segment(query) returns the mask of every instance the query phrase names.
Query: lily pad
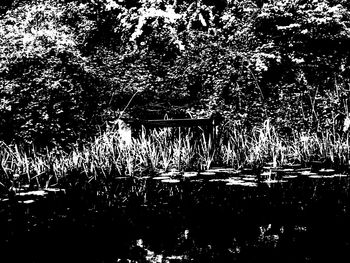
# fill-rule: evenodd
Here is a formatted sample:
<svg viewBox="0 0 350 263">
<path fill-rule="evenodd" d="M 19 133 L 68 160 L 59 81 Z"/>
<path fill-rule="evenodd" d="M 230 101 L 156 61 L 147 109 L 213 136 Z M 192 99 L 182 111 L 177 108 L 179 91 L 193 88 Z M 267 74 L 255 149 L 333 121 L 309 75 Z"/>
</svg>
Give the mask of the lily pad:
<svg viewBox="0 0 350 263">
<path fill-rule="evenodd" d="M 161 176 L 166 177 L 171 177 L 175 176 L 179 174 L 179 172 L 167 172 L 159 174 L 159 177 L 163 177 Z"/>
<path fill-rule="evenodd" d="M 46 188 L 45 191 L 48 192 L 54 193 L 58 193 L 62 192 L 65 193 L 65 189 L 55 188 Z"/>
<path fill-rule="evenodd" d="M 327 179 L 334 178 L 334 176 L 333 175 L 327 176 L 329 175 L 325 176 L 327 175 L 313 175 L 309 176 L 309 178 L 314 179 L 321 179 L 326 178 Z"/>
<path fill-rule="evenodd" d="M 206 172 L 201 172 L 200 175 L 203 176 L 207 177 L 208 175 L 208 177 L 213 176 L 215 176 L 217 174 L 213 172 L 204 171 Z"/>
<path fill-rule="evenodd" d="M 173 184 L 180 183 L 180 180 L 176 179 L 165 179 L 160 181 L 163 183 L 172 183 Z"/>
<path fill-rule="evenodd" d="M 36 201 L 31 199 L 29 200 L 20 201 L 19 203 L 24 204 L 31 204 L 35 202 Z"/>
<path fill-rule="evenodd" d="M 317 174 L 310 171 L 304 171 L 299 174 L 302 176 L 310 176 L 308 177 L 313 176 L 317 175 Z"/>
<path fill-rule="evenodd" d="M 289 181 L 286 180 L 265 180 L 260 183 L 272 184 L 285 183 Z"/>
<path fill-rule="evenodd" d="M 166 180 L 171 178 L 168 176 L 156 176 L 158 177 L 154 177 L 151 179 L 156 180 Z"/>
<path fill-rule="evenodd" d="M 247 181 L 254 182 L 252 181 L 256 181 L 258 180 L 254 177 L 242 177 L 242 180 Z"/>
<path fill-rule="evenodd" d="M 298 177 L 297 175 L 287 175 L 283 176 L 283 179 L 294 179 Z"/>
<path fill-rule="evenodd" d="M 256 187 L 258 186 L 257 183 L 252 182 L 240 181 L 236 180 L 238 181 L 231 181 L 225 184 L 228 186 L 237 186 L 252 187 Z"/>
<path fill-rule="evenodd" d="M 199 174 L 196 172 L 185 172 L 183 175 L 184 178 L 192 178 L 197 176 Z"/>
<path fill-rule="evenodd" d="M 233 168 L 222 168 L 217 170 L 220 172 L 223 173 L 237 174 L 239 174 L 242 172 L 239 170 L 237 170 Z"/>
<path fill-rule="evenodd" d="M 32 191 L 17 193 L 18 196 L 44 196 L 48 193 L 46 191 L 42 190 L 38 190 L 36 191 Z"/>
<path fill-rule="evenodd" d="M 334 174 L 333 177 L 348 177 L 348 175 L 346 174 Z"/>
</svg>

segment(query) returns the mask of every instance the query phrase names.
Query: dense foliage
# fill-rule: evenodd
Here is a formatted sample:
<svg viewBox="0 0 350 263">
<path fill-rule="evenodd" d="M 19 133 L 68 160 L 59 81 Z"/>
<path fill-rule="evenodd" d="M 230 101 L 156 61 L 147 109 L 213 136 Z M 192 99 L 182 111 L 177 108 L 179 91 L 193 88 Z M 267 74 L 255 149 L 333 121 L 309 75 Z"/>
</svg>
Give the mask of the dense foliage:
<svg viewBox="0 0 350 263">
<path fill-rule="evenodd" d="M 348 105 L 349 101 L 350 5 L 346 0 L 274 0 L 270 1 L 200 0 L 195 1 L 179 0 L 137 0 L 129 1 L 100 0 L 62 0 L 58 1 L 30 0 L 2 2 L 0 9 L 0 74 L 1 78 L 0 101 L 0 139 L 7 141 L 35 142 L 44 145 L 56 143 L 63 144 L 91 136 L 106 121 L 115 119 L 122 112 L 138 118 L 161 118 L 166 114 L 170 117 L 208 116 L 218 111 L 228 120 L 236 120 L 249 127 L 270 117 L 281 131 L 288 132 L 292 129 L 318 131 L 328 128 L 347 132 L 349 119 Z M 125 111 L 126 106 L 133 95 L 133 99 Z"/>
</svg>

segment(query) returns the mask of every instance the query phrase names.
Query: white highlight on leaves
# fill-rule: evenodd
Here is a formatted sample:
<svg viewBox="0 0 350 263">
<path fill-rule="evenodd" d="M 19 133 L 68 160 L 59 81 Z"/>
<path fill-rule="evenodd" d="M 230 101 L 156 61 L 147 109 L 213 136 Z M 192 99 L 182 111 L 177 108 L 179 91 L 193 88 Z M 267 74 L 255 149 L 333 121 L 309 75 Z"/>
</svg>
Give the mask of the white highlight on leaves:
<svg viewBox="0 0 350 263">
<path fill-rule="evenodd" d="M 296 28 L 300 28 L 301 25 L 296 23 L 292 23 L 294 24 L 291 24 L 287 26 L 277 26 L 277 29 L 280 30 L 292 29 Z"/>
<path fill-rule="evenodd" d="M 349 130 L 350 126 L 350 116 L 348 115 L 345 119 L 344 121 L 343 132 L 347 132 Z"/>
<path fill-rule="evenodd" d="M 165 18 L 166 22 L 169 23 L 175 23 L 182 16 L 179 14 L 175 13 L 173 6 L 168 5 L 165 11 L 163 10 L 157 9 L 153 7 L 146 9 L 142 10 L 143 12 L 139 18 L 138 24 L 137 24 L 135 32 L 132 35 L 130 41 L 135 41 L 142 33 L 142 28 L 143 26 L 146 22 L 148 18 L 157 17 L 161 17 Z"/>
<path fill-rule="evenodd" d="M 105 7 L 107 11 L 108 11 L 118 8 L 119 6 L 115 1 L 111 0 L 108 0 L 106 1 L 107 3 Z"/>
<path fill-rule="evenodd" d="M 305 143 L 309 141 L 309 136 L 305 135 L 301 135 L 300 137 L 300 141 Z"/>
</svg>

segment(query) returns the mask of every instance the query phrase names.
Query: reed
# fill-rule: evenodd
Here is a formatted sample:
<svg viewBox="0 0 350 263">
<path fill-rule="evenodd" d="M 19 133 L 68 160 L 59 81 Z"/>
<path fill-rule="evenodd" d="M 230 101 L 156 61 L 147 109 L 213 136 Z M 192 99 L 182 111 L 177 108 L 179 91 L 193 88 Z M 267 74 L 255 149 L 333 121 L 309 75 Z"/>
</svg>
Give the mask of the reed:
<svg viewBox="0 0 350 263">
<path fill-rule="evenodd" d="M 216 149 L 215 148 L 211 136 L 206 136 L 203 132 L 199 142 L 198 147 L 199 158 L 200 170 L 206 170 L 210 168 L 214 160 L 215 156 Z"/>
<path fill-rule="evenodd" d="M 179 150 L 181 153 L 181 159 L 180 166 L 182 166 L 185 171 L 193 170 L 197 168 L 198 166 L 198 158 L 197 151 L 198 143 L 192 131 L 189 129 L 183 136 L 178 139 L 183 141 L 181 143 L 177 143 L 176 145 L 181 146 Z"/>
<path fill-rule="evenodd" d="M 35 188 L 46 188 L 57 185 L 70 174 L 77 174 L 87 182 L 97 182 L 104 185 L 120 176 L 135 177 L 156 174 L 157 172 L 175 169 L 182 171 L 193 170 L 207 170 L 214 164 L 218 164 L 239 169 L 243 167 L 258 167 L 266 163 L 272 163 L 273 168 L 292 163 L 308 164 L 313 161 L 322 161 L 334 166 L 339 165 L 346 167 L 350 167 L 350 146 L 348 130 L 337 132 L 333 129 L 324 130 L 314 133 L 309 131 L 295 132 L 288 138 L 282 137 L 268 119 L 260 125 L 250 130 L 246 129 L 238 122 L 228 122 L 222 127 L 222 131 L 216 143 L 202 131 L 196 133 L 190 129 L 182 129 L 180 133 L 178 129 L 169 128 L 147 131 L 143 130 L 139 136 L 126 143 L 117 131 L 112 129 L 103 132 L 88 144 L 72 145 L 69 152 L 56 148 L 39 152 L 34 149 L 26 152 L 16 145 L 7 145 L 0 142 L 0 189 L 16 188 L 25 185 Z"/>
<path fill-rule="evenodd" d="M 248 166 L 252 167 L 261 164 L 268 163 L 272 163 L 273 167 L 282 166 L 291 163 L 309 164 L 312 161 L 319 160 L 336 165 L 349 165 L 350 155 L 349 156 L 350 145 L 348 132 L 343 133 L 339 132 L 334 133 L 334 129 L 329 129 L 321 131 L 317 133 L 313 133 L 305 131 L 301 132 L 294 132 L 292 137 L 287 139 L 280 135 L 272 125 L 268 119 L 259 127 L 255 127 L 249 132 L 243 129 L 240 130 L 240 125 L 230 125 L 231 130 L 226 130 L 226 141 L 222 140 L 220 144 L 220 152 L 222 156 L 222 161 L 225 165 L 237 168 Z"/>
</svg>

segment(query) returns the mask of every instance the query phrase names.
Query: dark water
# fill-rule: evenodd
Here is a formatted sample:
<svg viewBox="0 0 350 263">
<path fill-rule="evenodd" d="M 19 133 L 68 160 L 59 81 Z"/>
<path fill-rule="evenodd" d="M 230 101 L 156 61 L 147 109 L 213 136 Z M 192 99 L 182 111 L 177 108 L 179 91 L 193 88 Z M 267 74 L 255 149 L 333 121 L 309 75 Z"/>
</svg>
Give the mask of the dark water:
<svg viewBox="0 0 350 263">
<path fill-rule="evenodd" d="M 153 180 L 118 180 L 106 195 L 102 191 L 97 195 L 93 189 L 86 189 L 79 191 L 69 191 L 64 195 L 52 194 L 31 204 L 25 204 L 2 202 L 0 209 L 0 262 L 180 262 L 350 262 L 350 216 L 349 177 L 319 179 L 297 178 L 285 183 L 268 185 L 260 184 L 256 187 L 229 186 L 222 182 L 186 181 L 179 184 L 166 184 Z"/>
</svg>

